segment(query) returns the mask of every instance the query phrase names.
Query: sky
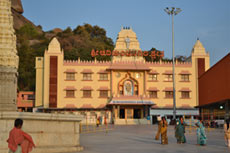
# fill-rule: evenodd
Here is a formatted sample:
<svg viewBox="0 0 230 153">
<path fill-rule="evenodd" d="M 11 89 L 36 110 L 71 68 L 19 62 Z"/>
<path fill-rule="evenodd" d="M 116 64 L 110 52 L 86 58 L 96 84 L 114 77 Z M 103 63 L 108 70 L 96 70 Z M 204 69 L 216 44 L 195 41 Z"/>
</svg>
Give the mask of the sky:
<svg viewBox="0 0 230 153">
<path fill-rule="evenodd" d="M 230 52 L 230 0 L 22 0 L 24 11 L 23 15 L 30 20 L 36 25 L 41 25 L 44 31 L 48 31 L 57 28 L 65 29 L 68 27 L 75 28 L 79 25 L 86 23 L 93 25 L 97 25 L 105 29 L 108 37 L 112 38 L 115 43 L 117 36 L 122 26 L 131 27 L 136 34 L 139 41 L 141 49 L 145 51 L 149 50 L 153 47 L 159 50 L 164 50 L 165 54 L 165 57 L 172 58 L 172 18 L 163 11 L 167 7 L 172 7 L 181 8 L 183 11 L 174 17 L 175 50 L 175 55 L 190 56 L 193 47 L 198 37 L 210 55 L 210 64 L 213 65 Z"/>
</svg>

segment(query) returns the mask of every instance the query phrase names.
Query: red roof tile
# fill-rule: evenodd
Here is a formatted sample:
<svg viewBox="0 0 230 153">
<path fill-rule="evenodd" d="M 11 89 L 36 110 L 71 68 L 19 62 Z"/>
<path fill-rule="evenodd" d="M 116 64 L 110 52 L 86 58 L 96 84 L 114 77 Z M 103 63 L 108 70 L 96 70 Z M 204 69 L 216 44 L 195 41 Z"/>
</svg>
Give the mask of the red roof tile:
<svg viewBox="0 0 230 153">
<path fill-rule="evenodd" d="M 64 72 L 67 73 L 78 73 L 74 70 L 76 69 L 68 69 Z"/>
<path fill-rule="evenodd" d="M 178 74 L 190 74 L 188 75 L 192 74 L 188 71 L 184 70 L 185 71 L 182 71 Z"/>
<path fill-rule="evenodd" d="M 84 87 L 80 89 L 82 90 L 93 90 L 92 87 L 88 86 L 84 86 Z"/>
<path fill-rule="evenodd" d="M 92 73 L 94 72 L 90 69 L 85 69 L 80 73 Z"/>
<path fill-rule="evenodd" d="M 97 90 L 110 90 L 108 87 L 104 86 L 102 87 L 101 87 Z"/>
<path fill-rule="evenodd" d="M 173 91 L 173 87 L 167 87 L 162 91 Z"/>
<path fill-rule="evenodd" d="M 190 92 L 192 91 L 188 88 L 182 88 L 178 91 L 185 91 Z"/>
<path fill-rule="evenodd" d="M 149 90 L 147 91 L 160 91 L 155 87 L 151 87 L 147 89 Z"/>
<path fill-rule="evenodd" d="M 75 90 L 77 89 L 73 86 L 68 86 L 63 90 Z"/>
<path fill-rule="evenodd" d="M 75 108 L 77 107 L 73 104 L 66 104 L 65 108 Z"/>
</svg>

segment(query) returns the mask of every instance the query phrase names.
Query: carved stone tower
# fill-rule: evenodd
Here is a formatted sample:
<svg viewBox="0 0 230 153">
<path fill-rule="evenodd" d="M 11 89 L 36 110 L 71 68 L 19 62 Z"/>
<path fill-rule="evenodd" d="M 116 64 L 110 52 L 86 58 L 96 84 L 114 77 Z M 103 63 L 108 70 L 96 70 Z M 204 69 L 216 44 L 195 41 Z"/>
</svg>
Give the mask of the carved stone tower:
<svg viewBox="0 0 230 153">
<path fill-rule="evenodd" d="M 114 51 L 119 51 L 121 53 L 123 51 L 141 51 L 140 45 L 135 32 L 129 27 L 122 27 L 122 28 L 117 37 L 116 43 L 115 46 Z M 124 57 L 118 56 L 114 56 L 113 59 L 113 61 L 131 61 L 133 62 L 138 61 L 142 61 L 145 59 L 141 56 L 122 56 Z"/>
<path fill-rule="evenodd" d="M 18 63 L 19 59 L 17 55 L 16 44 L 16 39 L 15 32 L 13 28 L 13 18 L 11 12 L 11 1 L 9 0 L 1 0 L 0 3 L 0 111 L 16 111 L 17 105 L 16 107 L 17 87 L 17 75 Z"/>
</svg>

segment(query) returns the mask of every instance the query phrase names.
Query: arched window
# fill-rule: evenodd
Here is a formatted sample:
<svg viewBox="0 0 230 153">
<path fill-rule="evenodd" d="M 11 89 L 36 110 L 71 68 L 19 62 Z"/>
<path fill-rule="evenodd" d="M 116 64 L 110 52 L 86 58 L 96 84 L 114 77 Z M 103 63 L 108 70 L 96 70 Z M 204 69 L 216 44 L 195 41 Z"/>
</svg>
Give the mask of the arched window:
<svg viewBox="0 0 230 153">
<path fill-rule="evenodd" d="M 124 81 L 124 87 L 123 85 L 124 89 L 124 95 L 126 96 L 130 96 L 134 95 L 134 88 L 133 84 L 131 80 L 128 80 Z"/>
<path fill-rule="evenodd" d="M 121 80 L 118 84 L 118 92 L 120 95 L 129 96 L 137 95 L 139 94 L 138 89 L 139 91 L 138 86 L 138 81 L 131 77 L 130 78 L 130 74 L 127 74 L 126 77 Z"/>
</svg>

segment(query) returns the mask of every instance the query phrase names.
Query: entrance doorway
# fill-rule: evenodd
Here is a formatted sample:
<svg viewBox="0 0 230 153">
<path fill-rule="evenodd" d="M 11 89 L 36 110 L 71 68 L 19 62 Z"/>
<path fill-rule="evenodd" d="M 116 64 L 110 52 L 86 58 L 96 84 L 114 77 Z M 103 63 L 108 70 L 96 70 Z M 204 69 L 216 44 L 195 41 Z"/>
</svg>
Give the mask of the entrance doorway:
<svg viewBox="0 0 230 153">
<path fill-rule="evenodd" d="M 141 117 L 141 109 L 134 109 L 134 119 L 140 119 Z"/>
<path fill-rule="evenodd" d="M 121 108 L 120 111 L 120 116 L 119 117 L 120 119 L 124 119 L 125 117 L 125 109 Z"/>
</svg>

